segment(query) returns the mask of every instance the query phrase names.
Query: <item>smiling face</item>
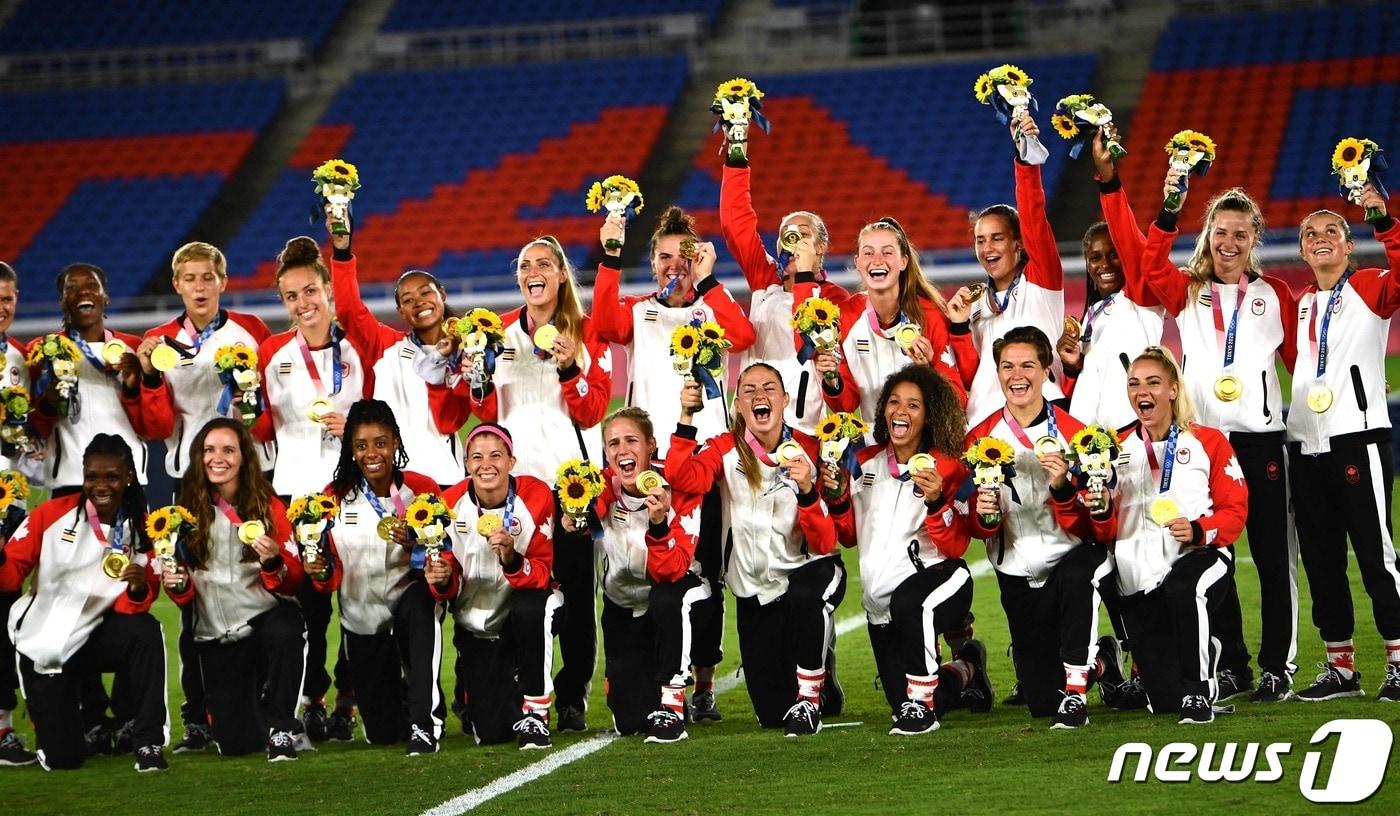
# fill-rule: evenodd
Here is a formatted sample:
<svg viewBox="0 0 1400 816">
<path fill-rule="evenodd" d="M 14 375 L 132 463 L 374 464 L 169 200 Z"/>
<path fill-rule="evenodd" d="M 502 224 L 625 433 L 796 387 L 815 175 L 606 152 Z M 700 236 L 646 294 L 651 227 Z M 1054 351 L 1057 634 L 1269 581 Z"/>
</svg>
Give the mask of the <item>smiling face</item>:
<svg viewBox="0 0 1400 816">
<path fill-rule="evenodd" d="M 397 310 L 399 315 L 413 330 L 418 331 L 442 324 L 444 316 L 445 305 L 442 293 L 429 275 L 409 273 L 399 283 L 396 290 Z"/>
<path fill-rule="evenodd" d="M 172 280 L 175 291 L 181 296 L 186 313 L 197 325 L 204 326 L 215 317 L 219 309 L 220 297 L 226 286 L 226 280 L 217 274 L 214 263 L 210 260 L 201 258 L 183 262 L 174 274 Z"/>
<path fill-rule="evenodd" d="M 549 245 L 537 242 L 528 246 L 517 259 L 517 277 L 519 288 L 528 306 L 551 311 L 557 307 L 560 287 L 566 274 L 553 250 Z"/>
<path fill-rule="evenodd" d="M 18 297 L 15 281 L 0 280 L 0 334 L 7 333 L 15 317 Z"/>
<path fill-rule="evenodd" d="M 651 258 L 652 270 L 659 287 L 666 287 L 674 278 L 678 281 L 671 297 L 672 302 L 683 302 L 690 294 L 693 284 L 691 276 L 692 270 L 692 261 L 681 254 L 679 244 L 691 236 L 685 235 L 666 235 L 657 239 Z"/>
<path fill-rule="evenodd" d="M 877 228 L 865 231 L 859 238 L 855 264 L 865 288 L 872 293 L 898 291 L 901 274 L 908 265 L 908 260 L 902 252 L 898 236 L 892 229 Z"/>
<path fill-rule="evenodd" d="M 1345 223 L 1333 213 L 1317 213 L 1306 219 L 1300 229 L 1300 251 L 1303 259 L 1314 272 L 1335 272 L 1344 269 L 1355 244 L 1347 235 Z"/>
<path fill-rule="evenodd" d="M 378 423 L 366 422 L 355 428 L 351 441 L 353 459 L 367 481 L 374 485 L 382 485 L 384 481 L 392 475 L 393 464 L 400 445 L 400 440 L 391 428 Z"/>
<path fill-rule="evenodd" d="M 1248 213 L 1231 210 L 1220 210 L 1215 215 L 1210 230 L 1209 245 L 1212 261 L 1217 274 L 1233 275 L 1244 273 L 1257 238 L 1251 218 Z"/>
<path fill-rule="evenodd" d="M 1139 420 L 1147 428 L 1164 428 L 1170 425 L 1173 418 L 1173 403 L 1178 394 L 1179 384 L 1173 381 L 1171 374 L 1161 362 L 1151 359 L 1140 359 L 1131 365 L 1127 387 L 1129 400 Z"/>
<path fill-rule="evenodd" d="M 657 450 L 656 440 L 646 435 L 638 423 L 629 418 L 620 417 L 610 422 L 604 432 L 604 442 L 607 458 L 621 479 L 624 487 L 633 489 L 638 474 L 648 468 Z"/>
<path fill-rule="evenodd" d="M 897 450 L 906 450 L 919 445 L 926 422 L 926 411 L 923 395 L 918 387 L 912 382 L 900 382 L 894 386 L 883 409 L 883 414 L 891 443 Z"/>
<path fill-rule="evenodd" d="M 789 400 L 780 377 L 774 372 L 763 366 L 755 366 L 741 376 L 736 397 L 736 405 L 748 428 L 756 435 L 766 435 L 780 431 L 783 423 L 783 416 Z"/>
<path fill-rule="evenodd" d="M 989 214 L 978 219 L 974 229 L 975 250 L 978 261 L 994 283 L 1000 285 L 1013 279 L 1018 269 L 1022 243 L 1013 233 L 1010 224 L 1005 216 L 998 214 Z"/>
<path fill-rule="evenodd" d="M 83 467 L 83 493 L 93 504 L 99 516 L 111 517 L 118 511 L 124 491 L 135 478 L 135 474 L 128 468 L 123 458 L 113 454 L 93 454 L 86 457 Z"/>
<path fill-rule="evenodd" d="M 310 267 L 300 267 L 286 270 L 278 281 L 279 293 L 289 316 L 297 327 L 305 332 L 323 329 L 330 320 L 329 296 L 324 282 L 316 270 Z"/>
<path fill-rule="evenodd" d="M 516 461 L 509 451 L 504 440 L 492 433 L 482 432 L 472 438 L 467 451 L 467 471 L 478 493 L 492 493 L 504 490 L 507 486 L 510 473 L 515 465 Z"/>
<path fill-rule="evenodd" d="M 201 457 L 206 479 L 213 490 L 226 495 L 234 489 L 240 474 L 243 458 L 238 435 L 229 428 L 214 428 L 205 437 Z"/>
<path fill-rule="evenodd" d="M 1105 232 L 1093 236 L 1086 244 L 1084 257 L 1089 276 L 1099 295 L 1104 297 L 1120 290 L 1123 285 L 1122 264 L 1110 238 Z"/>
<path fill-rule="evenodd" d="M 66 322 L 80 332 L 100 324 L 109 299 L 97 274 L 89 270 L 80 268 L 72 270 L 64 276 L 60 299 Z"/>
<path fill-rule="evenodd" d="M 1022 408 L 1034 405 L 1041 399 L 1041 390 L 1047 375 L 1047 371 L 1040 361 L 1035 346 L 1028 343 L 1010 343 L 1003 348 L 998 367 L 999 380 L 1008 405 L 1014 408 Z"/>
</svg>

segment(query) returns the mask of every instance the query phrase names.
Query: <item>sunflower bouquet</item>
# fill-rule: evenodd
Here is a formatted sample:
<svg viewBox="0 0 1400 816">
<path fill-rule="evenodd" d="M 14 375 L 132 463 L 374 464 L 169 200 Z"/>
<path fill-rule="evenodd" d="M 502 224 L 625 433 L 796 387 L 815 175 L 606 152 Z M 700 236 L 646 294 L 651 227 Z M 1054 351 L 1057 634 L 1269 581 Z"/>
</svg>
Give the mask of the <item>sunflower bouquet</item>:
<svg viewBox="0 0 1400 816">
<path fill-rule="evenodd" d="M 699 381 L 704 388 L 706 399 L 718 399 L 722 394 L 718 381 L 723 376 L 724 354 L 733 344 L 725 338 L 725 330 L 716 321 L 695 319 L 689 323 L 678 326 L 672 332 L 670 351 L 674 370 L 686 379 Z"/>
<path fill-rule="evenodd" d="M 193 531 L 196 526 L 196 519 L 190 511 L 181 505 L 169 505 L 154 510 L 147 515 L 145 529 L 153 545 L 153 552 L 160 560 L 163 570 L 172 572 L 177 569 L 176 553 L 181 536 Z"/>
<path fill-rule="evenodd" d="M 1332 169 L 1334 174 L 1338 175 L 1343 196 L 1355 204 L 1360 204 L 1364 189 L 1369 183 L 1384 200 L 1389 198 L 1379 173 L 1387 168 L 1387 163 L 1379 146 L 1372 140 L 1349 137 L 1340 141 L 1335 148 L 1332 157 Z M 1365 217 L 1368 222 L 1380 219 L 1385 214 L 1378 208 L 1367 208 Z"/>
<path fill-rule="evenodd" d="M 1014 461 L 1014 450 L 1010 444 L 995 437 L 984 437 L 973 444 L 964 454 L 963 461 L 972 468 L 974 485 L 979 489 L 986 488 L 997 489 L 1015 476 Z M 982 514 L 981 519 L 984 524 L 989 527 L 999 524 L 1002 515 L 998 512 L 991 514 Z"/>
<path fill-rule="evenodd" d="M 0 470 L 0 541 L 8 541 L 27 514 L 27 503 L 30 492 L 29 480 L 17 470 Z"/>
<path fill-rule="evenodd" d="M 505 334 L 502 320 L 496 312 L 485 308 L 472 308 L 464 317 L 448 319 L 448 330 L 458 338 L 462 357 L 463 368 L 475 391 L 482 389 L 495 373 L 496 360 L 503 348 Z"/>
<path fill-rule="evenodd" d="M 593 182 L 586 197 L 586 206 L 589 212 L 598 212 L 604 209 L 611 215 L 621 216 L 627 224 L 644 208 L 644 198 L 636 182 L 622 175 L 613 175 L 600 182 Z M 623 243 L 616 239 L 608 239 L 605 246 L 611 250 L 620 249 Z"/>
<path fill-rule="evenodd" d="M 58 398 L 57 409 L 59 414 L 74 420 L 78 419 L 80 408 L 78 389 L 78 362 L 82 353 L 76 344 L 64 334 L 49 334 L 41 338 L 31 346 L 26 359 L 27 366 L 41 371 L 35 387 L 42 394 L 55 380 Z"/>
<path fill-rule="evenodd" d="M 993 107 L 998 121 L 1003 125 L 1009 125 L 1020 120 L 1029 110 L 1038 109 L 1038 104 L 1029 90 L 1034 81 L 1020 68 L 1011 64 L 1003 64 L 979 76 L 974 83 L 974 95 L 979 103 Z M 1040 165 L 1048 156 L 1048 152 L 1035 136 L 1026 137 L 1018 130 L 1015 135 L 1018 153 L 1023 161 Z"/>
<path fill-rule="evenodd" d="M 604 485 L 602 474 L 596 464 L 586 460 L 572 459 L 561 464 L 557 470 L 556 493 L 563 512 L 572 519 L 576 528 L 581 529 L 588 524 L 589 511 L 597 497 L 603 493 Z"/>
<path fill-rule="evenodd" d="M 349 214 L 349 204 L 355 192 L 361 187 L 357 168 L 351 163 L 338 159 L 332 159 L 320 165 L 314 172 L 312 178 L 316 194 L 322 198 L 324 205 L 329 205 L 332 233 L 336 235 L 346 235 L 350 233 Z"/>
<path fill-rule="evenodd" d="M 771 125 L 761 111 L 763 94 L 752 81 L 742 77 L 736 77 L 718 85 L 710 111 L 720 117 L 713 130 L 718 131 L 723 129 L 727 145 L 727 156 L 730 161 L 742 162 L 747 160 L 747 133 L 751 121 L 757 124 L 765 133 L 770 131 Z"/>
<path fill-rule="evenodd" d="M 21 385 L 11 385 L 0 389 L 0 450 L 6 457 L 14 458 L 19 452 L 26 452 L 31 449 L 34 435 L 33 429 L 28 420 L 28 415 L 32 407 L 32 399 L 28 389 Z"/>
<path fill-rule="evenodd" d="M 1101 494 L 1113 484 L 1115 474 L 1114 463 L 1120 454 L 1116 435 L 1100 425 L 1087 425 L 1070 438 L 1070 448 L 1075 461 L 1071 468 L 1083 487 L 1091 493 Z"/>
<path fill-rule="evenodd" d="M 800 336 L 802 347 L 798 352 L 798 361 L 804 364 L 813 358 L 817 352 L 828 351 L 840 357 L 840 311 L 830 300 L 815 295 L 803 301 L 793 315 L 792 324 Z M 840 377 L 837 371 L 826 372 L 825 378 L 833 380 Z"/>
<path fill-rule="evenodd" d="M 1122 158 L 1128 153 L 1118 140 L 1116 129 L 1113 124 L 1113 116 L 1108 107 L 1089 94 L 1074 94 L 1060 99 L 1055 112 L 1051 117 L 1051 124 L 1062 138 L 1072 142 L 1069 152 L 1071 158 L 1078 159 L 1085 145 L 1103 128 L 1103 142 L 1114 159 Z"/>
<path fill-rule="evenodd" d="M 1176 191 L 1168 195 L 1164 203 L 1166 209 L 1175 211 L 1181 207 L 1181 195 L 1186 189 L 1187 183 L 1185 173 L 1204 176 L 1216 158 L 1216 147 L 1213 141 L 1205 134 L 1191 130 L 1182 130 L 1171 137 L 1164 149 L 1169 156 L 1169 164 L 1172 169 L 1183 171 L 1183 175 L 1178 181 Z"/>
<path fill-rule="evenodd" d="M 317 560 L 321 554 L 326 535 L 334 525 L 334 518 L 339 508 L 336 498 L 323 492 L 318 492 L 299 496 L 293 499 L 286 512 L 287 519 L 292 524 L 294 535 L 301 550 L 303 559 L 308 561 Z"/>
<path fill-rule="evenodd" d="M 870 429 L 857 412 L 835 412 L 823 418 L 816 428 L 816 435 L 820 442 L 820 459 L 824 465 L 835 465 L 843 468 L 853 477 L 859 476 L 860 469 L 856 456 L 856 449 Z"/>
<path fill-rule="evenodd" d="M 450 524 L 455 518 L 455 513 L 439 496 L 428 494 L 421 494 L 406 509 L 405 520 L 415 541 L 423 546 L 429 558 L 435 561 L 441 559 L 441 554 L 447 543 L 447 532 Z"/>
<path fill-rule="evenodd" d="M 243 342 L 219 347 L 215 352 L 214 359 L 215 369 L 224 387 L 218 406 L 218 413 L 225 416 L 232 405 L 236 402 L 240 417 L 245 426 L 252 426 L 261 412 L 261 399 L 259 391 L 260 377 L 258 370 L 258 356 L 256 350 Z"/>
</svg>

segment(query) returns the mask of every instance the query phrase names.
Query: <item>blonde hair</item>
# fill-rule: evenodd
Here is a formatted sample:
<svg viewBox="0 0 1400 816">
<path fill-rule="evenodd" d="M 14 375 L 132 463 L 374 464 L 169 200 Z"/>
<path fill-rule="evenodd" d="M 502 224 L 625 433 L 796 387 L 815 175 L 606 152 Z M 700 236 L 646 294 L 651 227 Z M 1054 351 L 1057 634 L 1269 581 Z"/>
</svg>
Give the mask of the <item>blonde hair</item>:
<svg viewBox="0 0 1400 816">
<path fill-rule="evenodd" d="M 194 241 L 181 246 L 174 254 L 171 262 L 172 278 L 178 275 L 180 267 L 187 262 L 203 260 L 208 261 L 213 265 L 216 274 L 222 281 L 227 278 L 227 269 L 225 256 L 218 248 L 206 242 Z"/>
<path fill-rule="evenodd" d="M 557 238 L 551 235 L 543 235 L 524 245 L 517 256 L 516 265 L 517 274 L 525 252 L 533 246 L 540 245 L 547 247 L 552 253 L 563 275 L 557 294 L 557 303 L 554 315 L 554 323 L 557 329 L 566 335 L 577 345 L 582 343 L 582 329 L 584 314 L 578 292 L 578 286 L 575 271 Z"/>
<path fill-rule="evenodd" d="M 1186 427 L 1197 422 L 1197 412 L 1188 390 L 1185 386 L 1181 370 L 1171 350 L 1161 345 L 1153 345 L 1145 348 L 1133 361 L 1133 366 L 1140 361 L 1153 361 L 1162 366 L 1173 384 L 1177 387 L 1177 395 L 1172 404 L 1173 421 L 1180 427 Z"/>
<path fill-rule="evenodd" d="M 1265 227 L 1263 215 L 1259 206 L 1242 188 L 1234 187 L 1220 192 L 1208 203 L 1201 230 L 1197 237 L 1193 253 L 1188 262 L 1186 268 L 1192 279 L 1190 284 L 1188 301 L 1196 299 L 1201 288 L 1209 284 L 1215 272 L 1210 250 L 1210 237 L 1217 215 L 1223 211 L 1244 213 L 1249 216 L 1255 239 L 1247 260 L 1247 271 L 1250 278 L 1257 277 L 1262 269 L 1258 251 L 1259 242 Z"/>
<path fill-rule="evenodd" d="M 730 429 L 736 442 L 735 449 L 743 472 L 751 490 L 758 491 L 762 481 L 762 471 L 756 456 L 750 447 L 746 439 L 747 426 L 742 413 L 736 408 L 733 412 Z M 775 376 L 784 393 L 786 393 L 781 374 L 774 366 L 763 362 L 755 362 L 744 368 L 736 382 L 742 382 L 743 378 L 751 371 L 758 368 L 766 369 Z"/>
<path fill-rule="evenodd" d="M 920 297 L 931 301 L 941 313 L 946 314 L 947 304 L 941 295 L 926 278 L 922 270 L 917 251 L 900 224 L 892 217 L 886 216 L 863 227 L 858 235 L 857 244 L 871 231 L 880 230 L 888 231 L 895 235 L 902 255 L 907 259 L 906 267 L 900 275 L 899 286 L 899 298 L 900 308 L 907 320 L 921 323 L 923 311 L 920 302 Z"/>
</svg>

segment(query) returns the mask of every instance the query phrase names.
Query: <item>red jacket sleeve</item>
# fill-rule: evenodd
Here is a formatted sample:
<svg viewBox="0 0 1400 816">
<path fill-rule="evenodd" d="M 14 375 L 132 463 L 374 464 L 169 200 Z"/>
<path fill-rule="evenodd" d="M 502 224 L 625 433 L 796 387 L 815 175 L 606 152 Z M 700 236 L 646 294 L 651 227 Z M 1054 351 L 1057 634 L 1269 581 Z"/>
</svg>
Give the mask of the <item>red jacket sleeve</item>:
<svg viewBox="0 0 1400 816">
<path fill-rule="evenodd" d="M 272 571 L 261 569 L 260 575 L 263 586 L 270 592 L 290 597 L 295 597 L 305 579 L 305 573 L 299 552 L 293 540 L 291 525 L 286 516 L 286 506 L 275 497 L 271 499 L 269 507 L 271 538 L 281 544 L 281 565 Z"/>
<path fill-rule="evenodd" d="M 943 375 L 958 395 L 960 403 L 965 407 L 967 402 L 967 390 L 975 373 L 978 357 L 972 342 L 970 332 L 952 335 L 948 319 L 932 300 L 921 298 L 920 303 L 923 313 L 923 333 L 933 349 L 933 368 Z M 970 372 L 964 376 L 963 371 Z"/>
<path fill-rule="evenodd" d="M 159 596 L 161 587 L 160 578 L 155 571 L 154 558 L 148 555 L 148 561 L 144 568 L 147 582 L 146 591 L 140 599 L 134 599 L 129 590 L 120 594 L 114 602 L 113 611 L 118 614 L 135 615 L 148 612 Z"/>
<path fill-rule="evenodd" d="M 1235 542 L 1244 528 L 1248 510 L 1248 488 L 1234 450 L 1223 434 L 1212 428 L 1193 426 L 1192 431 L 1201 442 L 1210 460 L 1210 491 L 1213 508 L 1212 512 L 1195 520 L 1194 524 L 1201 528 L 1203 545 L 1224 548 Z"/>
<path fill-rule="evenodd" d="M 582 427 L 591 427 L 599 423 L 606 416 L 612 393 L 612 362 L 609 344 L 598 336 L 591 322 L 586 317 L 583 326 L 583 340 L 590 359 L 589 370 L 585 373 L 576 365 L 560 372 L 561 394 L 571 418 Z M 494 388 L 488 398 L 495 408 L 495 393 Z"/>
<path fill-rule="evenodd" d="M 1376 231 L 1375 237 L 1383 246 L 1386 256 L 1388 270 L 1372 269 L 1359 270 L 1351 279 L 1351 284 L 1372 311 L 1382 318 L 1391 318 L 1400 307 L 1400 285 L 1396 281 L 1396 275 L 1400 270 L 1400 223 L 1391 218 L 1388 225 Z"/>
<path fill-rule="evenodd" d="M 836 525 L 821 495 L 821 489 L 819 481 L 808 494 L 798 494 L 798 526 L 802 534 L 808 552 L 815 555 L 825 555 L 834 552 L 837 546 L 837 530 Z M 794 431 L 794 439 L 800 443 L 813 463 L 820 463 L 819 443 L 815 437 Z"/>
<path fill-rule="evenodd" d="M 943 486 L 940 502 L 932 507 L 928 506 L 923 527 L 941 554 L 948 558 L 960 558 L 967 552 L 971 537 L 966 517 L 956 512 L 954 504 L 956 495 L 968 476 L 966 468 L 951 454 L 933 451 L 938 471 L 943 480 Z"/>
<path fill-rule="evenodd" d="M 702 496 L 680 492 L 673 490 L 669 524 L 665 525 L 664 534 L 658 535 L 660 525 L 651 525 L 646 537 L 647 552 L 647 571 L 650 578 L 659 583 L 672 583 L 679 580 L 688 573 L 693 562 L 698 538 L 699 518 Z M 688 532 L 687 527 L 697 533 Z"/>
<path fill-rule="evenodd" d="M 705 304 L 713 310 L 716 322 L 725 330 L 725 339 L 731 343 L 730 353 L 737 354 L 749 349 L 756 341 L 756 333 L 751 322 L 726 288 L 717 278 L 712 276 L 701 282 L 697 289 Z"/>
<path fill-rule="evenodd" d="M 449 581 L 446 587 L 440 588 L 434 584 L 428 583 L 430 594 L 438 601 L 449 601 L 457 597 L 462 587 L 462 568 L 450 549 L 444 549 L 438 557 L 449 566 L 450 574 Z"/>
<path fill-rule="evenodd" d="M 1054 291 L 1063 289 L 1063 269 L 1056 240 L 1048 220 L 1040 166 L 1027 164 L 1013 160 L 1015 171 L 1015 185 L 1017 206 L 1021 223 L 1022 242 L 1029 259 L 1025 272 L 1027 279 L 1044 289 Z"/>
<path fill-rule="evenodd" d="M 143 417 L 148 431 L 153 434 L 150 439 L 167 439 L 173 434 L 176 423 L 176 411 L 173 392 L 169 387 L 168 381 L 163 374 L 157 376 L 164 388 L 148 388 L 144 374 L 139 394 L 139 411 Z M 145 338 L 173 336 L 175 325 L 171 322 L 146 332 Z"/>
<path fill-rule="evenodd" d="M 1142 268 L 1147 239 L 1140 228 L 1120 180 L 1101 187 L 1100 196 L 1101 208 L 1109 230 L 1110 239 L 1122 265 L 1124 280 L 1123 291 L 1131 301 L 1145 307 L 1161 306 L 1159 298 L 1147 287 Z"/>
<path fill-rule="evenodd" d="M 766 252 L 758 225 L 758 216 L 752 205 L 751 192 L 751 170 L 747 167 L 733 167 L 726 165 L 722 172 L 720 199 L 720 223 L 727 250 L 737 261 L 751 291 L 758 292 L 780 281 L 776 261 Z"/>
<path fill-rule="evenodd" d="M 39 562 L 44 530 L 52 523 L 55 516 L 50 506 L 54 502 L 46 502 L 38 507 L 23 520 L 9 541 L 0 548 L 3 552 L 4 558 L 0 565 L 0 592 L 19 592 L 23 587 L 25 579 Z M 69 503 L 67 510 L 76 504 Z"/>
<path fill-rule="evenodd" d="M 477 404 L 470 393 L 470 387 L 465 379 L 460 378 L 451 387 L 434 383 L 426 383 L 430 409 L 437 431 L 445 435 L 457 433 L 469 420 L 474 413 L 478 414 L 483 421 L 495 422 L 496 410 L 496 398 L 494 388 L 490 389 L 483 402 Z"/>
<path fill-rule="evenodd" d="M 1261 278 L 1273 288 L 1280 303 L 1280 317 L 1284 333 L 1284 337 L 1277 351 L 1289 372 L 1294 370 L 1297 353 L 1297 300 L 1290 287 L 1280 279 L 1265 275 Z"/>
<path fill-rule="evenodd" d="M 1185 308 L 1189 289 L 1190 277 L 1171 262 L 1170 257 L 1172 242 L 1179 233 L 1174 229 L 1169 232 L 1162 230 L 1155 222 L 1149 229 L 1139 271 L 1145 281 L 1146 287 L 1173 316 L 1179 315 Z M 1125 281 L 1128 276 L 1128 267 L 1124 265 Z"/>
<path fill-rule="evenodd" d="M 514 589 L 546 589 L 550 586 L 553 557 L 553 546 L 550 533 L 553 521 L 554 499 L 552 492 L 542 481 L 521 476 L 517 481 L 518 496 L 530 513 L 534 522 L 534 530 L 520 564 L 515 571 L 503 573 L 506 579 Z"/>
<path fill-rule="evenodd" d="M 848 487 L 846 492 L 838 499 L 829 503 L 828 508 L 834 524 L 838 543 L 843 547 L 848 548 L 856 547 L 858 543 L 856 532 L 856 521 Z"/>
<path fill-rule="evenodd" d="M 679 426 L 671 438 L 664 466 L 667 479 L 676 491 L 699 495 L 706 494 L 720 477 L 724 469 L 723 457 L 734 445 L 733 435 L 727 432 L 712 438 L 698 449 L 694 426 Z"/>
<path fill-rule="evenodd" d="M 849 412 L 859 409 L 861 402 L 860 388 L 844 354 L 839 363 L 838 390 L 833 391 L 824 377 L 821 385 L 823 400 L 828 409 L 834 412 L 844 411 Z M 863 318 L 866 299 L 851 297 L 839 304 L 841 318 L 840 325 L 840 334 L 843 342 L 856 321 Z M 797 294 L 795 289 L 794 308 L 798 305 Z"/>
<path fill-rule="evenodd" d="M 387 349 L 404 336 L 402 332 L 397 331 L 379 322 L 364 303 L 361 296 L 357 273 L 357 260 L 353 255 L 347 260 L 333 258 L 330 265 L 334 300 L 337 320 L 345 330 L 347 339 L 355 349 L 366 369 L 371 369 Z"/>
<path fill-rule="evenodd" d="M 592 309 L 590 313 L 591 323 L 598 336 L 604 340 L 626 346 L 632 342 L 633 332 L 631 307 L 636 298 L 624 298 L 620 292 L 621 267 L 619 259 L 605 255 L 599 265 L 594 284 Z"/>
</svg>

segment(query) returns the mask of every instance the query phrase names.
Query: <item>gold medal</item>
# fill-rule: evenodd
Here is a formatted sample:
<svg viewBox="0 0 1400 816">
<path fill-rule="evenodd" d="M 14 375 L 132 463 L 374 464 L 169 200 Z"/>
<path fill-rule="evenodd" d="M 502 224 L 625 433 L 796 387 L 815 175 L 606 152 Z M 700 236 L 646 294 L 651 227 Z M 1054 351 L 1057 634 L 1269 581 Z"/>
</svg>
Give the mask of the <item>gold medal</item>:
<svg viewBox="0 0 1400 816">
<path fill-rule="evenodd" d="M 319 423 L 324 421 L 327 414 L 331 413 L 333 409 L 333 405 L 330 399 L 325 397 L 317 397 L 308 404 L 306 415 L 311 420 Z"/>
<path fill-rule="evenodd" d="M 177 367 L 180 361 L 180 355 L 174 348 L 167 344 L 163 343 L 152 349 L 150 356 L 151 366 L 161 373 L 169 372 Z"/>
<path fill-rule="evenodd" d="M 552 348 L 559 333 L 557 327 L 552 324 L 545 324 L 538 327 L 534 333 L 533 337 L 533 341 L 536 347 L 542 350 L 548 351 Z"/>
<path fill-rule="evenodd" d="M 262 522 L 254 520 L 244 522 L 238 526 L 237 532 L 239 540 L 246 545 L 251 545 L 265 534 L 266 529 Z"/>
<path fill-rule="evenodd" d="M 974 302 L 982 298 L 986 290 L 986 284 L 979 282 L 975 282 L 967 286 L 968 292 L 967 298 L 970 303 Z"/>
<path fill-rule="evenodd" d="M 500 516 L 493 514 L 485 514 L 478 518 L 476 524 L 476 529 L 479 535 L 485 538 L 502 529 L 503 522 Z"/>
<path fill-rule="evenodd" d="M 112 340 L 105 343 L 102 348 L 101 353 L 102 358 L 109 366 L 116 366 L 127 352 L 127 346 L 121 342 L 116 340 Z"/>
<path fill-rule="evenodd" d="M 116 579 L 120 578 L 122 573 L 130 563 L 130 559 L 124 553 L 116 552 L 110 552 L 102 559 L 102 567 L 103 571 L 109 578 Z"/>
<path fill-rule="evenodd" d="M 1243 391 L 1243 385 L 1239 378 L 1231 374 L 1224 374 L 1215 381 L 1214 392 L 1218 399 L 1227 402 L 1232 402 L 1240 399 Z"/>
<path fill-rule="evenodd" d="M 910 350 L 921 335 L 921 326 L 911 323 L 904 323 L 895 329 L 894 336 L 895 341 L 903 350 Z"/>
<path fill-rule="evenodd" d="M 695 260 L 698 256 L 697 246 L 698 242 L 693 238 L 684 238 L 679 245 L 679 251 L 682 256 L 691 260 Z"/>
<path fill-rule="evenodd" d="M 1164 527 L 1177 518 L 1181 518 L 1181 511 L 1174 499 L 1162 497 L 1155 500 L 1150 507 L 1150 516 L 1154 522 Z"/>
<path fill-rule="evenodd" d="M 1330 387 L 1319 383 L 1312 386 L 1307 392 L 1306 401 L 1309 408 L 1316 413 L 1324 413 L 1329 410 L 1334 401 L 1334 393 Z"/>
<path fill-rule="evenodd" d="M 402 520 L 393 515 L 381 517 L 376 526 L 376 533 L 381 540 L 388 542 L 393 541 L 395 531 L 403 524 Z"/>
<path fill-rule="evenodd" d="M 926 469 L 931 469 L 936 467 L 936 460 L 930 454 L 924 453 L 917 453 L 910 457 L 907 466 L 909 474 L 916 474 Z"/>
<path fill-rule="evenodd" d="M 801 445 L 796 441 L 789 439 L 780 444 L 775 451 L 775 456 L 779 462 L 785 462 L 799 458 L 804 455 L 804 451 Z"/>
<path fill-rule="evenodd" d="M 1034 451 L 1037 456 L 1044 456 L 1055 452 L 1064 453 L 1064 447 L 1057 436 L 1047 435 L 1036 440 L 1034 447 Z"/>
<path fill-rule="evenodd" d="M 666 484 L 662 476 L 657 472 L 653 470 L 646 470 L 637 475 L 636 485 L 638 489 L 644 493 L 649 493 L 652 489 L 660 487 L 665 487 Z"/>
<path fill-rule="evenodd" d="M 783 249 L 789 252 L 794 252 L 803 236 L 799 229 L 795 226 L 790 225 L 783 230 L 780 237 L 780 244 Z"/>
<path fill-rule="evenodd" d="M 1063 326 L 1064 334 L 1070 338 L 1076 340 L 1082 336 L 1082 327 L 1079 321 L 1073 315 L 1066 315 L 1064 319 Z"/>
</svg>

